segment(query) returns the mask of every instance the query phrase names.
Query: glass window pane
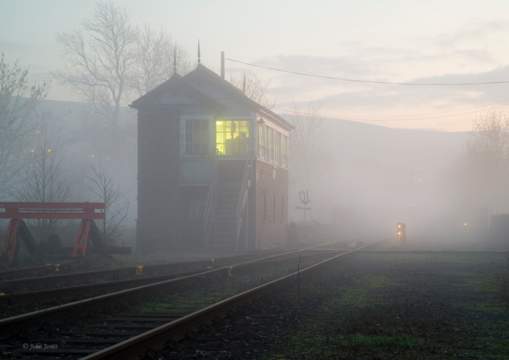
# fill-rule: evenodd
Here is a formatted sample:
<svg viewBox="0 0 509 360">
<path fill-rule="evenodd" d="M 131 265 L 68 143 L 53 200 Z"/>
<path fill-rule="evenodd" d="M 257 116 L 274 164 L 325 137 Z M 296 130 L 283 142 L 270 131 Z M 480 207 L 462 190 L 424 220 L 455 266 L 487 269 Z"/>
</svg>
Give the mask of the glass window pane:
<svg viewBox="0 0 509 360">
<path fill-rule="evenodd" d="M 209 145 L 210 147 L 210 134 L 209 130 L 210 126 L 209 121 L 211 120 L 195 119 L 189 119 L 185 121 L 185 144 L 186 142 L 185 153 L 188 154 L 195 154 L 210 153 Z"/>
<path fill-rule="evenodd" d="M 249 148 L 249 121 L 239 120 L 216 120 L 216 128 L 215 141 L 217 150 L 219 155 L 227 155 L 234 156 L 247 155 Z"/>
</svg>

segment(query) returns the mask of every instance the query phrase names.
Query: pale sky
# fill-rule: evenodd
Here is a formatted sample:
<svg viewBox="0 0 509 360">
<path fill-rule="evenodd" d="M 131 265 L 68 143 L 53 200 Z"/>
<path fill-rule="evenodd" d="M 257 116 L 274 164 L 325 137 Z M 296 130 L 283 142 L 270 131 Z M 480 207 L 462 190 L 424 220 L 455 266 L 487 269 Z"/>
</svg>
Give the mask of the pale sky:
<svg viewBox="0 0 509 360">
<path fill-rule="evenodd" d="M 188 0 L 183 1 L 161 0 L 118 0 L 113 2 L 125 7 L 136 24 L 148 23 L 156 28 L 163 27 L 171 33 L 173 38 L 194 56 L 199 38 L 203 63 L 215 71 L 219 70 L 221 51 L 225 51 L 226 57 L 250 63 L 303 73 L 346 78 L 400 82 L 460 82 L 509 81 L 509 1 L 487 0 L 419 0 L 294 1 Z M 305 77 L 252 68 L 260 76 L 271 81 L 269 93 L 276 101 L 276 112 L 286 108 L 292 101 L 305 102 L 311 99 L 323 102 L 322 114 L 327 117 L 347 119 L 393 127 L 461 131 L 470 129 L 472 118 L 481 111 L 495 107 L 509 110 L 509 84 L 469 86 L 423 86 L 419 87 L 349 83 L 331 80 Z M 39 81 L 64 65 L 55 41 L 55 33 L 80 28 L 80 22 L 91 14 L 96 1 L 58 0 L 0 0 L 0 50 L 11 63 L 18 58 L 21 65 L 30 67 L 33 80 Z M 62 100 L 78 100 L 62 90 L 54 83 L 49 99 Z M 249 68 L 232 62 L 226 62 L 227 74 Z"/>
</svg>

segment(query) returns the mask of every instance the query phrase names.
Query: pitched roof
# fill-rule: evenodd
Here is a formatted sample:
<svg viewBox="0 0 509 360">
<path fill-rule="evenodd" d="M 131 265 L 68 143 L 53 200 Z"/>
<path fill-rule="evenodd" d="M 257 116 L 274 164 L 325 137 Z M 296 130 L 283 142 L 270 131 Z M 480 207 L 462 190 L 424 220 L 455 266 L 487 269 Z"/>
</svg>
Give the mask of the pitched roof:
<svg viewBox="0 0 509 360">
<path fill-rule="evenodd" d="M 241 90 L 222 78 L 217 74 L 199 63 L 196 69 L 183 77 L 184 80 L 189 80 L 190 82 L 194 80 L 208 80 L 215 86 L 219 88 L 237 100 L 253 110 L 262 112 L 267 116 L 289 129 L 293 129 L 296 128 L 283 118 L 269 109 L 252 100 L 244 94 Z"/>
<path fill-rule="evenodd" d="M 133 108 L 138 109 L 144 106 L 149 105 L 151 100 L 164 93 L 170 90 L 175 89 L 182 90 L 190 94 L 201 102 L 207 105 L 218 108 L 224 107 L 219 103 L 213 99 L 207 96 L 193 87 L 187 82 L 178 74 L 174 73 L 172 77 L 168 80 L 147 93 L 134 101 L 129 106 Z"/>
<path fill-rule="evenodd" d="M 294 130 L 294 126 L 289 123 L 283 118 L 265 107 L 247 97 L 244 93 L 227 81 L 223 79 L 214 72 L 199 63 L 197 68 L 183 77 L 175 73 L 170 79 L 133 102 L 130 106 L 137 109 L 143 106 L 148 105 L 150 100 L 159 95 L 171 89 L 179 88 L 188 92 L 199 100 L 206 104 L 219 108 L 224 106 L 206 95 L 191 85 L 194 81 L 208 81 L 214 86 L 223 91 L 245 106 L 261 113 L 275 121 L 284 127 Z"/>
</svg>

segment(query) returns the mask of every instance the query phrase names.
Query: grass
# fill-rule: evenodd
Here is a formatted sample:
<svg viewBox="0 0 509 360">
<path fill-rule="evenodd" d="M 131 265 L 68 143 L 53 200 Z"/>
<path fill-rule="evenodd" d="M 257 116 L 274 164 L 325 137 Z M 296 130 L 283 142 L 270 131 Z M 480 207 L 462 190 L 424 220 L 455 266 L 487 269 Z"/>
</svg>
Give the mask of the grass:
<svg viewBox="0 0 509 360">
<path fill-rule="evenodd" d="M 289 329 L 286 337 L 275 342 L 266 360 L 299 359 L 426 359 L 461 358 L 508 359 L 509 350 L 509 315 L 507 304 L 499 298 L 500 280 L 507 275 L 507 261 L 504 254 L 488 254 L 470 253 L 426 255 L 408 254 L 369 254 L 360 254 L 348 267 L 336 270 L 328 276 L 328 281 L 313 285 L 303 284 L 304 304 L 309 304 L 308 315 L 297 320 L 298 326 Z M 317 296 L 320 300 L 317 307 Z"/>
</svg>

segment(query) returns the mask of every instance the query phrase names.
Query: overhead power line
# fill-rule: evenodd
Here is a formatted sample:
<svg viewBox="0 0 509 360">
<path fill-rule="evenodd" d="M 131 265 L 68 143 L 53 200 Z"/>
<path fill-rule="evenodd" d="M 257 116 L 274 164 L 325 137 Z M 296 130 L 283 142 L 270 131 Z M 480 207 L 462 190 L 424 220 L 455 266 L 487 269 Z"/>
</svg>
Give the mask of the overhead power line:
<svg viewBox="0 0 509 360">
<path fill-rule="evenodd" d="M 242 64 L 249 66 L 271 70 L 286 73 L 302 76 L 335 80 L 350 82 L 379 84 L 392 85 L 419 86 L 462 86 L 483 85 L 487 85 L 504 84 L 509 83 L 509 81 L 496 81 L 488 82 L 466 83 L 419 83 L 397 82 L 380 81 L 376 81 L 353 79 L 341 78 L 329 76 L 317 75 L 291 71 L 270 67 L 248 63 L 228 58 L 224 58 L 226 60 Z"/>
<path fill-rule="evenodd" d="M 407 117 L 405 118 L 411 117 L 427 115 L 432 115 L 445 113 L 458 112 L 462 112 L 474 109 L 490 107 L 494 105 L 500 104 L 504 104 L 509 102 L 509 100 L 506 100 L 502 101 L 475 106 L 461 109 L 447 110 L 430 112 L 413 114 L 407 115 L 408 114 L 402 115 L 382 115 L 374 117 L 372 117 L 377 119 L 381 118 L 385 118 L 388 117 L 392 118 L 397 117 Z M 476 110 L 480 112 L 483 111 L 490 110 L 493 108 L 486 108 L 488 109 L 484 109 Z M 452 114 L 455 115 L 457 114 Z"/>
<path fill-rule="evenodd" d="M 468 112 L 456 114 L 446 115 L 431 117 L 418 118 L 408 119 L 388 119 L 370 118 L 366 118 L 351 116 L 333 116 L 335 117 L 330 116 L 326 116 L 320 115 L 316 117 L 342 120 L 361 121 L 376 122 L 399 121 L 410 121 L 427 120 L 441 118 L 451 117 L 469 114 L 483 112 L 481 111 L 492 110 L 504 107 L 509 106 L 509 104 L 505 104 L 487 109 Z M 296 113 L 292 111 L 280 109 L 281 114 L 291 115 Z M 308 115 L 304 112 L 297 112 L 296 114 L 301 115 Z M 273 109 L 273 111 L 278 111 L 278 109 Z"/>
</svg>

